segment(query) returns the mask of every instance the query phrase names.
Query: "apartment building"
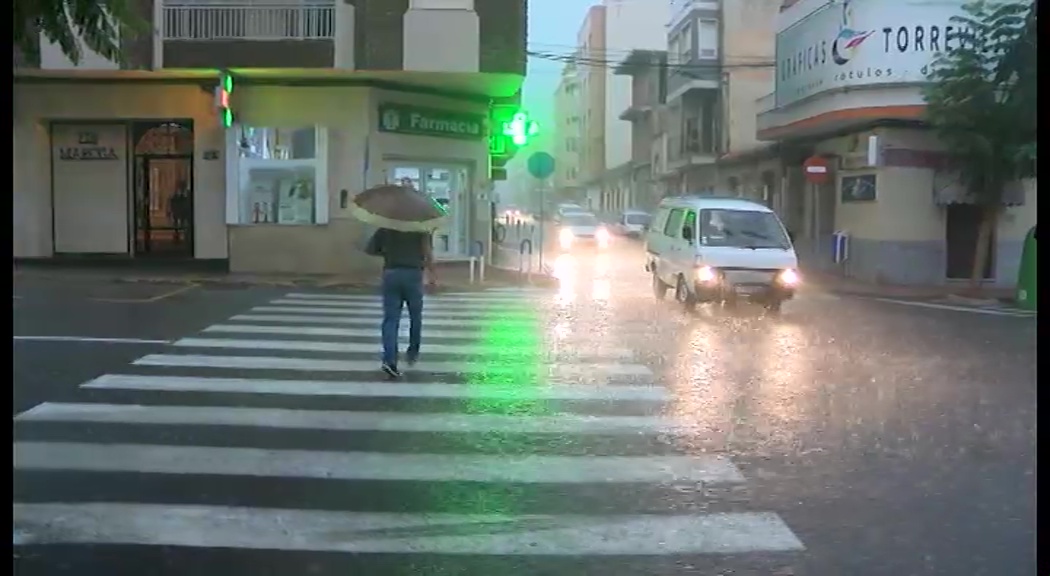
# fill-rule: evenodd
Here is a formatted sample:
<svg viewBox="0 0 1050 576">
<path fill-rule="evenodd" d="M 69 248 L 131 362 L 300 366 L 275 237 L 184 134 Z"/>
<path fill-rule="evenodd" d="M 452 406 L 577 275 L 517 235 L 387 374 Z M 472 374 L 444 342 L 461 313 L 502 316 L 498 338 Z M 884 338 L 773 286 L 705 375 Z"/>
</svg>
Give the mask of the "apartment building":
<svg viewBox="0 0 1050 576">
<path fill-rule="evenodd" d="M 619 119 L 629 123 L 631 135 L 631 150 L 630 197 L 614 199 L 617 203 L 647 210 L 654 209 L 666 192 L 660 180 L 666 172 L 667 129 L 662 122 L 662 115 L 667 95 L 667 51 L 634 50 L 616 67 L 615 74 L 631 77 L 631 104 L 619 114 Z"/>
<path fill-rule="evenodd" d="M 376 264 L 356 251 L 353 243 L 368 231 L 348 214 L 348 202 L 357 191 L 386 182 L 408 183 L 431 195 L 449 209 L 448 227 L 438 231 L 435 250 L 443 259 L 464 257 L 476 241 L 489 242 L 489 125 L 492 104 L 517 104 L 525 72 L 526 0 L 225 0 L 139 0 L 139 10 L 153 34 L 125 40 L 124 66 L 90 54 L 76 66 L 44 39 L 39 62 L 15 59 L 14 84 L 14 256 L 21 259 L 95 256 L 122 259 L 195 261 L 242 272 L 337 273 Z"/>
<path fill-rule="evenodd" d="M 664 175 L 668 191 L 672 193 L 692 193 L 716 191 L 763 199 L 767 187 L 761 171 L 756 175 L 752 166 L 736 167 L 740 162 L 763 150 L 754 133 L 757 106 L 754 99 L 772 88 L 774 78 L 776 17 L 780 8 L 781 0 L 741 0 L 733 1 L 672 0 L 667 35 L 668 56 L 667 103 L 667 148 L 668 170 Z"/>
<path fill-rule="evenodd" d="M 786 0 L 776 25 L 776 83 L 758 103 L 757 137 L 768 143 L 782 169 L 777 186 L 786 223 L 794 231 L 802 260 L 810 266 L 831 268 L 858 279 L 904 284 L 937 284 L 970 278 L 981 211 L 967 196 L 943 146 L 923 122 L 925 70 L 945 45 L 928 40 L 949 34 L 954 16 L 961 15 L 964 0 L 922 3 L 901 0 Z M 1015 183 L 1007 192 L 984 274 L 990 284 L 1013 285 L 1025 236 L 1036 223 L 1036 186 L 1031 181 Z M 831 237 L 837 231 L 849 235 L 849 254 L 845 262 L 832 262 Z M 807 182 L 802 167 L 807 158 L 824 163 L 828 176 L 823 183 Z"/>
<path fill-rule="evenodd" d="M 620 113 L 631 105 L 631 78 L 614 73 L 616 65 L 634 49 L 663 49 L 665 45 L 665 28 L 668 5 L 664 2 L 640 2 L 636 0 L 604 0 L 591 8 L 578 34 L 580 91 L 579 105 L 581 122 L 580 181 L 586 191 L 587 201 L 594 211 L 611 212 L 630 207 L 631 151 L 630 125 L 619 119 Z"/>
<path fill-rule="evenodd" d="M 581 147 L 580 86 L 579 67 L 574 61 L 564 66 L 554 100 L 555 113 L 553 130 L 554 136 L 553 150 L 557 163 L 552 185 L 558 198 L 568 201 L 582 201 L 580 182 L 581 157 L 580 152 Z"/>
</svg>

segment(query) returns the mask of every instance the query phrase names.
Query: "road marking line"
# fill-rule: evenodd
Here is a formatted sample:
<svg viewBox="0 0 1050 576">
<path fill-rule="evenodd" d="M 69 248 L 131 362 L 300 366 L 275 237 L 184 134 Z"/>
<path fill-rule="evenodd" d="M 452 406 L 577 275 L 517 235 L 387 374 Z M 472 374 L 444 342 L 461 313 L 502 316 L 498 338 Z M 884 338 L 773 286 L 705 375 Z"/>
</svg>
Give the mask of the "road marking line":
<svg viewBox="0 0 1050 576">
<path fill-rule="evenodd" d="M 207 327 L 202 332 L 209 333 L 230 333 L 253 334 L 315 336 L 352 337 L 379 339 L 379 328 L 373 324 L 370 328 L 337 328 L 298 326 L 277 326 L 242 324 L 219 324 Z M 477 331 L 449 330 L 433 330 L 428 328 L 425 335 L 427 339 L 469 339 L 478 337 Z M 405 339 L 409 332 L 408 326 L 402 321 L 400 328 L 400 336 Z"/>
<path fill-rule="evenodd" d="M 141 299 L 126 299 L 94 298 L 89 298 L 90 301 L 113 303 L 154 303 L 177 295 L 199 287 L 197 284 L 189 284 L 149 298 Z"/>
<path fill-rule="evenodd" d="M 1021 311 L 1005 310 L 952 305 L 913 301 L 891 299 L 887 298 L 871 298 L 876 301 L 901 305 L 943 310 L 952 311 L 1001 316 L 1023 318 L 1036 318 L 1036 314 Z"/>
<path fill-rule="evenodd" d="M 534 295 L 500 293 L 464 293 L 429 295 L 424 296 L 424 302 L 458 302 L 481 303 L 509 303 L 524 302 L 522 296 L 530 297 Z M 372 294 L 355 294 L 293 293 L 285 294 L 282 298 L 302 300 L 333 300 L 353 302 L 373 302 L 378 303 L 382 300 L 379 292 Z"/>
<path fill-rule="evenodd" d="M 505 302 L 454 302 L 426 300 L 424 304 L 424 310 L 464 310 L 498 312 L 502 313 L 508 311 L 519 313 L 527 313 L 535 310 L 535 303 Z M 373 310 L 382 306 L 378 300 L 372 301 L 353 301 L 322 299 L 276 299 L 269 302 L 268 305 L 283 306 L 328 307 L 339 309 L 360 309 Z"/>
<path fill-rule="evenodd" d="M 34 470 L 191 475 L 208 475 L 285 478 L 314 478 L 336 480 L 503 482 L 536 484 L 697 482 L 708 483 L 743 483 L 746 479 L 728 458 L 718 455 L 680 456 L 589 456 L 422 454 L 398 454 L 377 452 L 321 451 L 131 444 L 100 444 L 67 442 L 13 442 L 14 470 Z"/>
<path fill-rule="evenodd" d="M 672 396 L 665 388 L 657 386 L 634 386 L 536 385 L 525 388 L 520 386 L 453 384 L 437 382 L 415 383 L 382 381 L 364 382 L 357 381 L 291 380 L 130 375 L 103 375 L 80 386 L 84 388 L 95 389 L 189 392 L 297 395 L 308 396 L 486 399 L 519 401 L 524 400 L 565 400 L 640 401 L 664 402 Z"/>
<path fill-rule="evenodd" d="M 384 315 L 382 308 L 378 305 L 363 309 L 346 309 L 330 307 L 288 306 L 274 306 L 264 305 L 250 309 L 254 312 L 274 312 L 300 314 L 315 314 L 352 316 L 372 318 L 380 318 Z M 429 309 L 424 305 L 423 318 L 438 317 L 472 319 L 484 314 L 484 312 L 476 309 L 470 310 L 437 310 Z M 531 311 L 493 309 L 488 311 L 492 318 L 486 321 L 491 324 L 495 322 L 494 318 L 498 317 L 500 322 L 509 319 L 526 320 L 540 317 L 535 312 Z M 402 314 L 407 317 L 407 311 Z"/>
<path fill-rule="evenodd" d="M 572 414 L 533 415 L 377 412 L 202 406 L 166 406 L 92 403 L 60 403 L 44 402 L 16 416 L 15 421 L 197 426 L 226 426 L 306 430 L 432 433 L 485 433 L 591 435 L 635 435 L 648 432 L 672 433 L 684 427 L 674 419 L 655 416 L 591 416 Z"/>
<path fill-rule="evenodd" d="M 581 363 L 537 364 L 533 361 L 489 363 L 483 362 L 423 361 L 410 371 L 419 372 L 465 374 L 479 374 L 487 376 L 511 378 L 533 371 L 545 378 L 574 381 L 591 377 L 628 376 L 652 376 L 652 371 L 640 364 L 601 363 Z M 287 370 L 326 372 L 375 372 L 379 369 L 378 361 L 330 360 L 290 357 L 187 355 L 150 354 L 133 361 L 134 366 L 153 366 L 241 369 Z"/>
<path fill-rule="evenodd" d="M 428 355 L 484 355 L 487 360 L 500 361 L 520 359 L 555 360 L 562 358 L 566 360 L 591 357 L 597 358 L 632 359 L 634 354 L 630 349 L 596 346 L 591 344 L 580 346 L 543 345 L 530 342 L 519 343 L 511 342 L 490 345 L 475 343 L 462 345 L 433 343 L 434 336 L 428 333 L 424 351 Z M 263 350 L 375 354 L 381 350 L 377 331 L 373 331 L 374 343 L 297 340 L 268 340 L 209 338 L 184 338 L 174 341 L 173 346 L 220 349 Z"/>
<path fill-rule="evenodd" d="M 613 516 L 414 513 L 368 513 L 182 505 L 104 503 L 56 504 L 13 504 L 14 545 L 82 544 L 172 546 L 208 548 L 358 553 L 493 555 L 505 556 L 698 555 L 804 551 L 804 545 L 777 514 L 757 512 L 699 515 L 619 515 Z"/>
<path fill-rule="evenodd" d="M 81 342 L 104 343 L 145 344 L 170 344 L 172 341 L 164 340 L 138 339 L 122 338 L 90 337 L 68 336 L 13 336 L 14 340 L 27 341 L 56 342 Z"/>
<path fill-rule="evenodd" d="M 286 323 L 304 323 L 336 325 L 347 325 L 368 326 L 375 330 L 379 330 L 380 322 L 376 317 L 357 318 L 353 317 L 322 315 L 261 314 L 245 314 L 233 316 L 228 320 L 235 321 L 244 321 Z M 490 329 L 497 327 L 501 330 L 517 330 L 532 329 L 537 323 L 531 319 L 516 318 L 482 319 L 458 318 L 454 319 L 426 317 L 425 324 L 427 330 L 431 327 L 454 328 L 462 329 L 466 334 L 476 334 L 476 330 L 482 328 Z M 403 326 L 406 317 L 402 316 Z"/>
</svg>

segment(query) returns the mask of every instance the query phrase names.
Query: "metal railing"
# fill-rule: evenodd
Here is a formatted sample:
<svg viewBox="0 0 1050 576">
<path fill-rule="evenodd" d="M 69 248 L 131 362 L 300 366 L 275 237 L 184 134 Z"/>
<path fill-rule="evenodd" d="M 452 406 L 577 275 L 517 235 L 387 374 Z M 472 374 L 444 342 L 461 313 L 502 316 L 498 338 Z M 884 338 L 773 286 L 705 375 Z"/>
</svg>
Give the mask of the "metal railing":
<svg viewBox="0 0 1050 576">
<path fill-rule="evenodd" d="M 260 4 L 232 2 L 202 4 L 184 1 L 164 4 L 163 13 L 162 39 L 200 41 L 229 40 L 259 41 L 333 39 L 335 31 L 335 2 L 289 3 Z"/>
</svg>

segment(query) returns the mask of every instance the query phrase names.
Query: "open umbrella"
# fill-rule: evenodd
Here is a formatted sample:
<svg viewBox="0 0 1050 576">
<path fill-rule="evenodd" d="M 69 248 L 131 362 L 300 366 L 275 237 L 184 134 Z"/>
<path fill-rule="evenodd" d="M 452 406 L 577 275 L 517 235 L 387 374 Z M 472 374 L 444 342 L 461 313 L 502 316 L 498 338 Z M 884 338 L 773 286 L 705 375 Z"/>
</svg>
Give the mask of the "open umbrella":
<svg viewBox="0 0 1050 576">
<path fill-rule="evenodd" d="M 444 207 L 432 199 L 410 187 L 395 185 L 382 185 L 365 190 L 354 197 L 349 207 L 350 212 L 361 221 L 380 227 L 408 232 L 429 232 L 442 226 L 447 213 Z"/>
</svg>

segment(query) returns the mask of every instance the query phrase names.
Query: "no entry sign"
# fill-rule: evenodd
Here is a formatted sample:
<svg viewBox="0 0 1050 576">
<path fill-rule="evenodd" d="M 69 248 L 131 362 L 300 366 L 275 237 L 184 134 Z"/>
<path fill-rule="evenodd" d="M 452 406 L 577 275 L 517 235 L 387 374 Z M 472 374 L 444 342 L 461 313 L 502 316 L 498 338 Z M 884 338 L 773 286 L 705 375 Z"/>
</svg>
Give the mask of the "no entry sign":
<svg viewBox="0 0 1050 576">
<path fill-rule="evenodd" d="M 804 161 L 803 165 L 805 177 L 808 182 L 815 184 L 823 184 L 829 181 L 830 177 L 830 163 L 826 158 L 819 156 L 811 156 Z"/>
</svg>

